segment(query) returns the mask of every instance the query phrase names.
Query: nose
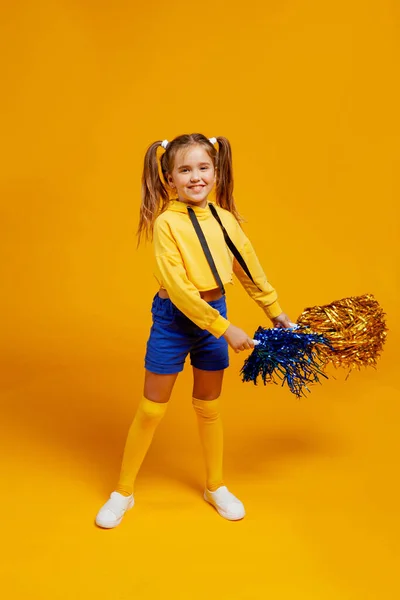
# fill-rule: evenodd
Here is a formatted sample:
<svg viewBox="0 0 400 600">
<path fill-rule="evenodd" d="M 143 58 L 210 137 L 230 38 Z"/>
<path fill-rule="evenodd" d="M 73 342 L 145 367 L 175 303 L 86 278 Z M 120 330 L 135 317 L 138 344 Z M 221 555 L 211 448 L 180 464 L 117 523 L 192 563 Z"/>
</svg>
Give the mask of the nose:
<svg viewBox="0 0 400 600">
<path fill-rule="evenodd" d="M 192 182 L 196 182 L 200 180 L 200 176 L 199 175 L 196 171 L 192 171 L 191 180 Z"/>
</svg>

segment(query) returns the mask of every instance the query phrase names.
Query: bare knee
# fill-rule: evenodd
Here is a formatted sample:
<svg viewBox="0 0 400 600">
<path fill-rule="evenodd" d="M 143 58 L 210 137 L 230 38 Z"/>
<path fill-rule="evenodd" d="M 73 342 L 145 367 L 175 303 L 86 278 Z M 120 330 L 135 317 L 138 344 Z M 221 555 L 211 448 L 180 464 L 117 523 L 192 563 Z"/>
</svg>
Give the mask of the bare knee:
<svg viewBox="0 0 400 600">
<path fill-rule="evenodd" d="M 217 371 L 206 371 L 194 368 L 193 369 L 194 378 L 193 391 L 193 397 L 205 401 L 210 401 L 218 399 L 221 393 L 224 372 L 223 370 Z"/>
<path fill-rule="evenodd" d="M 204 401 L 210 401 L 217 400 L 220 396 L 220 390 L 218 391 L 210 392 L 206 392 L 202 393 L 201 390 L 197 391 L 194 388 L 193 393 L 193 398 Z"/>
<path fill-rule="evenodd" d="M 144 386 L 144 396 L 150 401 L 158 403 L 167 403 L 169 400 L 178 374 L 165 375 L 157 374 L 147 371 L 146 370 Z"/>
<path fill-rule="evenodd" d="M 148 400 L 157 403 L 164 404 L 168 403 L 170 398 L 169 396 L 167 397 L 163 395 L 152 394 L 148 393 L 147 396 L 145 392 L 144 397 Z"/>
</svg>

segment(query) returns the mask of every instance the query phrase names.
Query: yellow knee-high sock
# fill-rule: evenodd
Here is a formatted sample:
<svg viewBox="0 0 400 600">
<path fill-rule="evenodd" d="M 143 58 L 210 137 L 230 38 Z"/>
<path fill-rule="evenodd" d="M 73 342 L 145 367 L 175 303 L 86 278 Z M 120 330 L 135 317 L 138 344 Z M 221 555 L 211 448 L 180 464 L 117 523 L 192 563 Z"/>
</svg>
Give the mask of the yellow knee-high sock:
<svg viewBox="0 0 400 600">
<path fill-rule="evenodd" d="M 206 481 L 207 489 L 211 491 L 217 490 L 220 486 L 224 485 L 223 480 L 223 430 L 219 407 L 219 399 L 206 401 L 193 398 L 192 403 L 197 416 L 200 437 L 204 453 L 206 468 Z"/>
<path fill-rule="evenodd" d="M 127 436 L 119 480 L 116 491 L 123 495 L 128 496 L 133 494 L 134 485 L 137 474 L 148 450 L 154 435 L 156 428 L 166 411 L 168 403 L 159 403 L 151 401 L 143 397 L 139 404 L 133 421 Z"/>
</svg>

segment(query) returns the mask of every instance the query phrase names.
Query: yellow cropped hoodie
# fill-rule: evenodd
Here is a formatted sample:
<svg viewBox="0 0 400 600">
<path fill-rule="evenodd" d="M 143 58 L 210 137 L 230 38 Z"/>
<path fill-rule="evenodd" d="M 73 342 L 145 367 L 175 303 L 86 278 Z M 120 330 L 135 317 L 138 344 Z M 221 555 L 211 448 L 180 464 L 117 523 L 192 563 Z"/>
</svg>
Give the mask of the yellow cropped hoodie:
<svg viewBox="0 0 400 600">
<path fill-rule="evenodd" d="M 166 289 L 172 302 L 177 308 L 202 329 L 207 330 L 216 337 L 222 336 L 230 324 L 218 311 L 201 298 L 200 293 L 218 287 L 188 214 L 186 203 L 176 200 L 172 200 L 165 211 L 158 216 L 154 225 L 154 247 L 156 263 L 155 276 L 161 288 Z M 265 312 L 270 319 L 278 316 L 282 311 L 277 301 L 277 293 L 268 281 L 251 244 L 233 214 L 214 204 L 221 220 L 229 235 L 246 262 L 255 284 L 247 276 L 227 246 L 220 226 L 212 214 L 208 205 L 204 208 L 192 206 L 207 241 L 217 269 L 223 284 L 232 283 L 232 272 L 236 275 L 248 294 Z"/>
</svg>

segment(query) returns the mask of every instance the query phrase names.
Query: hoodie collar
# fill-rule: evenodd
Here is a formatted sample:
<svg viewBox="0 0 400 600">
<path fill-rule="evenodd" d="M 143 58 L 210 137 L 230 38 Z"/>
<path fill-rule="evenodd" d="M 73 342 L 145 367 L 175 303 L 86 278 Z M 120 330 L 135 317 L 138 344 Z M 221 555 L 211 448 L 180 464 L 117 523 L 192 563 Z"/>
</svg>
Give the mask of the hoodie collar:
<svg viewBox="0 0 400 600">
<path fill-rule="evenodd" d="M 195 213 L 198 218 L 207 218 L 211 214 L 210 209 L 208 203 L 206 207 L 202 208 L 197 206 L 190 205 L 184 202 L 177 200 L 171 200 L 166 210 L 170 210 L 174 212 L 180 212 L 178 213 L 188 214 L 188 209 L 187 211 L 188 206 L 191 206 Z"/>
</svg>

